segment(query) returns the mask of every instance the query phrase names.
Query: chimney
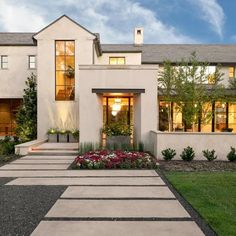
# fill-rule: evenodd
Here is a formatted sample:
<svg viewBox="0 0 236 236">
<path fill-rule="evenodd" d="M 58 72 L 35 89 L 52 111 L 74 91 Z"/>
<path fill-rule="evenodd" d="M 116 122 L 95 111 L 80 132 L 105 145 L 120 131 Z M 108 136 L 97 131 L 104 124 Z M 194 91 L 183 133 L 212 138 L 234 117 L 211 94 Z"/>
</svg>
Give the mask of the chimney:
<svg viewBox="0 0 236 236">
<path fill-rule="evenodd" d="M 134 45 L 139 46 L 143 44 L 143 35 L 144 29 L 139 27 L 136 27 L 134 31 Z"/>
</svg>

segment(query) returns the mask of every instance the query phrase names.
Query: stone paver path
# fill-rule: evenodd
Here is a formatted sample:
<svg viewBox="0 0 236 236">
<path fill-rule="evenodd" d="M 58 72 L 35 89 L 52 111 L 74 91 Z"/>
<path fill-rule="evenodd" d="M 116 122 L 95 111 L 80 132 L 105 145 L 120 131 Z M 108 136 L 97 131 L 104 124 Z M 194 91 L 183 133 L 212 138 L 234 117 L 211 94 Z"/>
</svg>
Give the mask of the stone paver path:
<svg viewBox="0 0 236 236">
<path fill-rule="evenodd" d="M 34 236 L 54 235 L 61 236 L 73 236 L 77 235 L 90 236 L 94 235 L 99 236 L 118 236 L 122 235 L 126 236 L 173 236 L 188 236 L 186 235 L 199 236 L 204 235 L 202 231 L 159 176 L 154 170 L 68 170 L 70 163 L 74 160 L 75 156 L 27 156 L 1 167 L 0 168 L 0 177 L 13 177 L 17 178 L 5 184 L 10 186 L 49 185 L 64 185 L 68 187 L 41 221 L 32 234 Z"/>
</svg>

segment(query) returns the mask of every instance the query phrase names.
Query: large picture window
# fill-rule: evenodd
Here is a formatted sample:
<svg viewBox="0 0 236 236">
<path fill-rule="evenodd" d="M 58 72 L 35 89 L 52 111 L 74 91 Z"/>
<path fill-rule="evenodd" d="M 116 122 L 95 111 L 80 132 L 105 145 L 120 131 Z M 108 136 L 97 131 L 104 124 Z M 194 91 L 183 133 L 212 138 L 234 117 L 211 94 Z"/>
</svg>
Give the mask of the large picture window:
<svg viewBox="0 0 236 236">
<path fill-rule="evenodd" d="M 55 42 L 56 46 L 56 95 L 56 100 L 62 100 L 60 101 L 70 100 L 74 100 L 75 94 L 75 90 L 74 92 L 75 86 L 75 45 L 74 41 L 57 41 Z"/>
</svg>

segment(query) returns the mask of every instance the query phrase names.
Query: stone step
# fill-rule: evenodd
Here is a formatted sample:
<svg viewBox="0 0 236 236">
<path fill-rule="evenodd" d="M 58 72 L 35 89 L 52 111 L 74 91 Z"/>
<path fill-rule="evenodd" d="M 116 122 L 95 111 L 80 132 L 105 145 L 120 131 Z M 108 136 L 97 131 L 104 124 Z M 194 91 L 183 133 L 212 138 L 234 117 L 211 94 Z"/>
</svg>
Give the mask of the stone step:
<svg viewBox="0 0 236 236">
<path fill-rule="evenodd" d="M 66 156 L 64 155 L 71 156 L 78 155 L 78 151 L 72 151 L 56 150 L 45 150 L 35 151 L 37 150 L 33 151 L 33 150 L 28 152 L 28 155 L 35 156 L 44 156 L 42 155 L 49 156 L 47 155 L 54 156 Z"/>
<path fill-rule="evenodd" d="M 81 218 L 190 218 L 190 216 L 183 207 L 177 200 L 74 200 L 76 199 L 70 200 L 59 199 L 49 211 L 46 215 L 46 217 Z"/>
<path fill-rule="evenodd" d="M 131 221 L 41 221 L 38 226 L 31 235 L 32 236 L 52 235 L 61 236 L 76 236 L 80 235 L 87 236 L 111 236 L 119 236 L 123 235 L 126 236 L 157 236 L 157 235 L 166 236 L 174 235 L 175 236 L 187 236 L 191 235 L 198 236 L 203 236 L 203 233 L 194 221 Z"/>
<path fill-rule="evenodd" d="M 8 164 L 71 164 L 73 162 L 73 158 L 72 160 L 63 160 L 62 158 L 62 160 L 54 158 L 54 160 L 49 159 L 51 160 L 44 159 L 46 160 L 38 159 L 40 160 L 36 159 L 30 158 L 32 159 L 22 159 L 16 160 Z"/>
<path fill-rule="evenodd" d="M 70 164 L 38 164 L 32 165 L 34 164 L 8 164 L 1 167 L 0 166 L 0 170 L 66 170 L 69 166 Z"/>
</svg>

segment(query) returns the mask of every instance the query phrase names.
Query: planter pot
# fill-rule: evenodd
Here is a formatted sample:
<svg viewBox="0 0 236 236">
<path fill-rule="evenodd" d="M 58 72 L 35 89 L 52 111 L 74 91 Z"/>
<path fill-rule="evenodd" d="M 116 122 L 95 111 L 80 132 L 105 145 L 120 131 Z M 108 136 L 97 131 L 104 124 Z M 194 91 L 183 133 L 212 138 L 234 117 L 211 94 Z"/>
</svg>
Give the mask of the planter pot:
<svg viewBox="0 0 236 236">
<path fill-rule="evenodd" d="M 67 143 L 68 141 L 68 135 L 66 134 L 59 134 L 59 142 L 62 143 Z"/>
<path fill-rule="evenodd" d="M 77 137 L 75 138 L 70 132 L 69 137 L 69 142 L 72 143 L 78 143 L 79 142 L 79 138 Z"/>
<path fill-rule="evenodd" d="M 48 142 L 53 143 L 57 143 L 58 141 L 58 135 L 56 134 L 48 134 Z"/>
<path fill-rule="evenodd" d="M 119 149 L 123 146 L 121 145 L 125 145 L 129 146 L 131 143 L 131 141 L 130 136 L 107 136 L 106 142 L 107 146 L 112 147 L 110 148 L 115 147 Z"/>
</svg>

